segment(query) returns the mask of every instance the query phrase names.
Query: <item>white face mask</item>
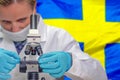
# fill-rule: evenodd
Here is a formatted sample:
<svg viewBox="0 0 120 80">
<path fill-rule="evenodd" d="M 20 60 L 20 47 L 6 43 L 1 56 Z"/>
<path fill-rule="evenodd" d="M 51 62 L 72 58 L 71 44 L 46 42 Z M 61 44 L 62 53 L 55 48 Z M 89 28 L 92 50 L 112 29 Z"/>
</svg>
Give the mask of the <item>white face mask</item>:
<svg viewBox="0 0 120 80">
<path fill-rule="evenodd" d="M 1 30 L 5 36 L 7 38 L 13 41 L 24 41 L 27 37 L 27 35 L 29 31 L 30 25 L 29 25 L 22 30 L 18 32 L 12 32 L 8 31 L 1 27 Z"/>
</svg>

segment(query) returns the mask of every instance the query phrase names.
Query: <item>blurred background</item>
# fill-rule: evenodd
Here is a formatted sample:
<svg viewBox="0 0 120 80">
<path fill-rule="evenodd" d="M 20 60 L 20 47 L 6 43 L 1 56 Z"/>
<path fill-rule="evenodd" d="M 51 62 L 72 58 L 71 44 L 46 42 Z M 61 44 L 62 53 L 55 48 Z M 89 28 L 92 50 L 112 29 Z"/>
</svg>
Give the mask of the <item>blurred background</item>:
<svg viewBox="0 0 120 80">
<path fill-rule="evenodd" d="M 109 80 L 120 80 L 120 1 L 118 0 L 37 0 L 37 12 L 40 13 L 44 20 L 46 24 L 57 27 L 62 28 L 69 32 L 75 39 L 79 43 L 82 50 L 87 53 L 92 57 L 100 61 L 101 64 L 105 69 Z M 71 79 L 65 76 L 65 80 L 71 80 Z"/>
</svg>

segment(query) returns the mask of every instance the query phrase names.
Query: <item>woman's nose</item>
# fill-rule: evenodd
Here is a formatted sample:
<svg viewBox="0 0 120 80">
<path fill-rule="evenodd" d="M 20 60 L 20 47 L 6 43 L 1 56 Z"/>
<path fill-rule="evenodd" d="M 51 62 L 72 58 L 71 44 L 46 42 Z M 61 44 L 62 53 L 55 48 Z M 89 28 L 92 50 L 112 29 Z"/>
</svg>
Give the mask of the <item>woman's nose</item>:
<svg viewBox="0 0 120 80">
<path fill-rule="evenodd" d="M 20 31 L 20 27 L 19 24 L 15 23 L 12 23 L 11 30 L 12 32 L 16 32 Z"/>
</svg>

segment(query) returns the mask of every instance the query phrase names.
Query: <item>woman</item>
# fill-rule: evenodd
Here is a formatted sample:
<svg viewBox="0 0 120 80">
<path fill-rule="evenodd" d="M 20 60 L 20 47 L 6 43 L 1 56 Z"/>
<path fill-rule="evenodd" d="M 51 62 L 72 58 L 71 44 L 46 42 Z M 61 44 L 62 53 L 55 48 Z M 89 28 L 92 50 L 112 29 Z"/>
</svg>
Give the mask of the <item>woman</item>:
<svg viewBox="0 0 120 80">
<path fill-rule="evenodd" d="M 39 32 L 41 36 L 41 40 L 40 43 L 42 47 L 43 51 L 43 55 L 38 58 L 39 66 L 40 67 L 42 68 L 43 72 L 38 74 L 40 75 L 40 80 L 42 80 L 44 76 L 45 80 L 58 80 L 63 78 L 60 78 L 64 75 L 66 75 L 72 79 L 73 80 L 107 80 L 105 72 L 98 61 L 97 61 L 81 51 L 77 42 L 65 31 L 64 30 L 52 27 L 51 26 L 49 27 L 43 23 L 41 16 L 40 17 L 38 27 Z M 21 57 L 23 54 L 24 48 L 24 46 L 22 50 L 17 47 L 16 48 L 17 43 L 22 42 L 20 43 L 25 43 L 29 29 L 30 19 L 30 15 L 34 13 L 35 15 L 36 11 L 36 0 L 0 0 L 0 24 L 2 29 L 3 37 L 3 38 L 0 43 L 0 70 L 0 79 L 5 80 L 9 79 L 14 80 L 26 80 L 27 78 L 27 73 L 20 73 L 19 70 L 19 65 Z M 48 64 L 51 63 L 52 61 L 52 64 Z"/>
</svg>

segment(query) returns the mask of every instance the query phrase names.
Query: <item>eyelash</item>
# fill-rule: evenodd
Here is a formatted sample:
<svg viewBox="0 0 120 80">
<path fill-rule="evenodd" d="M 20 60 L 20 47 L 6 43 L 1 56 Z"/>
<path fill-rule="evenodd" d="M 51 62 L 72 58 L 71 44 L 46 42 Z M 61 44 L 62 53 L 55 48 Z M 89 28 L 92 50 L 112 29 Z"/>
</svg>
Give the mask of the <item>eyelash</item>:
<svg viewBox="0 0 120 80">
<path fill-rule="evenodd" d="M 22 19 L 17 22 L 23 22 L 27 19 Z"/>
<path fill-rule="evenodd" d="M 3 22 L 3 23 L 8 24 L 10 24 L 12 22 L 4 21 Z"/>
</svg>

